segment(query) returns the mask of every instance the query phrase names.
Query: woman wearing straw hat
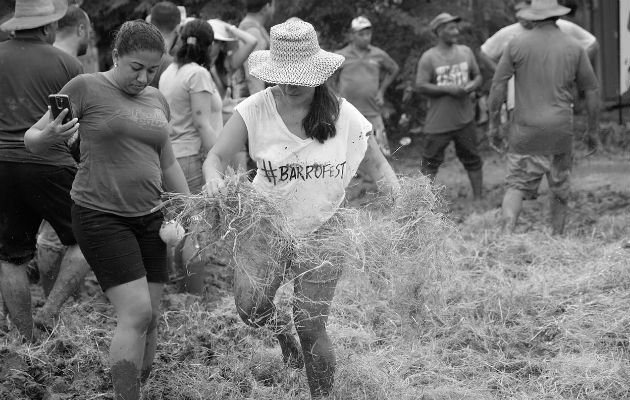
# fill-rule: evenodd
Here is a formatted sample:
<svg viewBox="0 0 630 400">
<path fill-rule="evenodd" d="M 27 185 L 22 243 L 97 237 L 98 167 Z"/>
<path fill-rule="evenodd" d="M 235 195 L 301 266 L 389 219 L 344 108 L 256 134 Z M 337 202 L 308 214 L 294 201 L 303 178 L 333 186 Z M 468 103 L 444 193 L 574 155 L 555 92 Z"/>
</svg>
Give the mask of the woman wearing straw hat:
<svg viewBox="0 0 630 400">
<path fill-rule="evenodd" d="M 250 155 L 257 165 L 257 174 L 253 184 L 256 189 L 277 199 L 296 235 L 308 237 L 322 231 L 343 201 L 345 189 L 365 155 L 369 160 L 377 179 L 383 182 L 385 187 L 394 192 L 398 190 L 398 179 L 378 148 L 367 141 L 372 129 L 368 121 L 349 103 L 332 95 L 324 82 L 342 65 L 343 57 L 320 49 L 313 25 L 294 18 L 271 28 L 271 50 L 256 51 L 249 57 L 250 73 L 259 79 L 276 85 L 249 97 L 238 105 L 204 164 L 207 194 L 217 195 L 225 185 L 222 174 L 228 160 L 248 142 Z M 302 354 L 312 397 L 323 397 L 331 393 L 334 378 L 335 358 L 326 330 L 326 321 L 341 267 L 335 264 L 336 257 L 332 258 L 319 265 L 306 265 L 293 259 L 288 263 L 294 278 L 294 320 L 302 350 L 301 355 L 291 334 L 283 333 L 277 335 L 286 361 L 297 367 L 301 367 Z M 235 270 L 234 286 L 237 309 L 242 319 L 249 325 L 260 326 L 277 318 L 273 298 L 282 281 L 282 274 L 266 264 L 267 254 L 261 254 Z M 256 287 L 255 282 L 271 282 L 263 287 Z M 235 262 L 239 267 L 239 254 L 234 254 Z"/>
</svg>

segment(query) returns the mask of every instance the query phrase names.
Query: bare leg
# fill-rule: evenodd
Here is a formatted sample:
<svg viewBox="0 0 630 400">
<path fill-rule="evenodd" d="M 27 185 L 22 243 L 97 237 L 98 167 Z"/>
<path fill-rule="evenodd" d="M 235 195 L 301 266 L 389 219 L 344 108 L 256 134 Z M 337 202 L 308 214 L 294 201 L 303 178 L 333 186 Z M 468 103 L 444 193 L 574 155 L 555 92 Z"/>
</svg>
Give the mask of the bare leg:
<svg viewBox="0 0 630 400">
<path fill-rule="evenodd" d="M 145 382 L 149 377 L 152 367 L 157 345 L 157 340 L 158 326 L 160 315 L 160 304 L 164 286 L 162 283 L 148 283 L 152 312 L 152 317 L 147 331 L 145 347 L 140 376 L 141 382 Z"/>
<path fill-rule="evenodd" d="M 33 321 L 31 313 L 31 297 L 28 277 L 27 275 L 26 264 L 18 265 L 2 261 L 0 264 L 0 289 L 11 319 L 16 326 L 20 334 L 27 340 L 34 340 L 33 331 Z"/>
<path fill-rule="evenodd" d="M 560 235 L 564 233 L 564 231 L 568 210 L 567 201 L 553 193 L 551 193 L 550 198 L 550 208 L 551 214 L 552 234 L 555 235 Z"/>
<path fill-rule="evenodd" d="M 474 171 L 468 171 L 468 175 L 471 185 L 473 193 L 474 200 L 481 200 L 483 196 L 483 174 L 481 169 Z"/>
<path fill-rule="evenodd" d="M 242 320 L 247 324 L 254 327 L 261 327 L 265 325 L 275 333 L 280 345 L 284 362 L 294 368 L 301 369 L 303 365 L 303 358 L 296 339 L 291 332 L 292 325 L 290 317 L 285 313 L 279 313 L 273 302 L 276 292 L 283 280 L 283 272 L 271 262 L 265 262 L 265 256 L 260 256 L 257 262 L 256 268 L 236 268 L 234 276 L 234 293 L 237 310 Z"/>
<path fill-rule="evenodd" d="M 115 308 L 117 319 L 117 324 L 110 348 L 111 366 L 112 379 L 115 393 L 115 400 L 138 400 L 140 396 L 140 380 L 139 372 L 142 366 L 148 330 L 152 319 L 151 298 L 146 278 L 144 278 L 113 287 L 106 291 L 106 295 Z"/>
<path fill-rule="evenodd" d="M 51 291 L 59 273 L 61 261 L 65 251 L 65 249 L 61 249 L 45 245 L 38 244 L 37 249 L 37 264 L 40 274 L 40 282 L 44 291 L 45 297 L 48 297 Z"/>
<path fill-rule="evenodd" d="M 509 232 L 514 232 L 518 218 L 522 208 L 523 194 L 520 190 L 508 188 L 504 196 L 502 204 L 503 216 L 504 220 L 502 230 Z"/>
<path fill-rule="evenodd" d="M 84 279 L 90 268 L 81 251 L 78 245 L 69 246 L 62 260 L 59 275 L 43 307 L 36 315 L 35 320 L 37 325 L 43 327 L 49 327 L 53 325 L 55 320 L 58 316 L 62 306 L 69 297 L 79 289 Z"/>
<path fill-rule="evenodd" d="M 300 340 L 306 368 L 306 373 L 312 397 L 317 398 L 326 397 L 331 393 L 334 381 L 336 361 L 331 342 L 326 331 L 326 325 L 332 300 L 334 295 L 337 280 L 326 282 L 307 282 L 297 279 L 295 286 L 294 321 Z"/>
</svg>

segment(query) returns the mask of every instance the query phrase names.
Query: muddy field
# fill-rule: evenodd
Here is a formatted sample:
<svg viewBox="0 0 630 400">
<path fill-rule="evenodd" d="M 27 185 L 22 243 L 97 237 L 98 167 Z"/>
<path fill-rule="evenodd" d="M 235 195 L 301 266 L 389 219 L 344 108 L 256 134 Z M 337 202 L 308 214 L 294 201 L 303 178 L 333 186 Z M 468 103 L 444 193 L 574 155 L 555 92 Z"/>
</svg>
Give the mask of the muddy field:
<svg viewBox="0 0 630 400">
<path fill-rule="evenodd" d="M 484 165 L 486 197 L 482 203 L 473 204 L 463 169 L 450 152 L 437 180 L 449 205 L 441 210 L 456 224 L 457 234 L 447 240 L 452 253 L 439 266 L 439 273 L 420 261 L 414 274 L 415 297 L 406 302 L 409 291 L 398 291 L 394 278 L 380 282 L 367 271 L 349 271 L 340 282 L 329 326 L 339 360 L 334 399 L 355 399 L 618 399 L 630 397 L 628 290 L 630 286 L 630 251 L 624 243 L 630 238 L 630 158 L 627 153 L 613 151 L 585 158 L 577 151 L 567 235 L 563 238 L 549 237 L 546 188 L 542 186 L 540 199 L 526 203 L 516 235 L 500 235 L 496 228 L 502 192 L 503 162 L 499 156 L 486 151 Z M 280 351 L 269 332 L 247 328 L 238 318 L 229 290 L 230 267 L 214 265 L 205 297 L 178 294 L 173 284 L 164 298 L 155 368 L 143 390 L 144 399 L 309 399 L 304 372 L 291 369 L 282 364 Z M 69 302 L 55 331 L 35 345 L 22 345 L 9 323 L 0 327 L 0 399 L 112 399 L 106 351 L 115 325 L 112 310 L 91 278 L 82 297 Z M 399 174 L 414 175 L 419 169 L 419 141 L 414 137 L 411 145 L 397 150 L 392 163 Z M 39 288 L 33 285 L 35 307 L 42 305 Z M 355 187 L 353 195 L 369 192 L 370 187 Z M 366 197 L 354 201 L 360 205 Z"/>
</svg>

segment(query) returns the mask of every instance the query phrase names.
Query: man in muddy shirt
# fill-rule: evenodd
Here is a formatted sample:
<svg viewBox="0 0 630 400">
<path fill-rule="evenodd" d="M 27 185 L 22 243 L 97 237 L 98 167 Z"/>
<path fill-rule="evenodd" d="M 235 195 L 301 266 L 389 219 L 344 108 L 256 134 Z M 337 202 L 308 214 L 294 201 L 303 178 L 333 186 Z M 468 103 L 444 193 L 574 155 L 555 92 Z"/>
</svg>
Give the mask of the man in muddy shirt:
<svg viewBox="0 0 630 400">
<path fill-rule="evenodd" d="M 556 0 L 533 1 L 531 6 L 518 12 L 518 17 L 532 22 L 533 28 L 512 39 L 504 51 L 495 73 L 489 99 L 490 104 L 489 141 L 496 147 L 501 147 L 502 138 L 499 130 L 500 108 L 506 97 L 508 80 L 515 76 L 515 111 L 509 134 L 507 160 L 508 174 L 506 179 L 507 187 L 502 204 L 505 230 L 514 231 L 524 199 L 535 199 L 542 176 L 546 175 L 550 192 L 550 203 L 553 234 L 563 234 L 566 218 L 572 160 L 574 83 L 585 93 L 588 116 L 587 138 L 596 138 L 599 96 L 597 80 L 586 53 L 577 41 L 562 32 L 556 24 L 557 17 L 568 13 L 570 9 L 558 5 Z"/>
</svg>

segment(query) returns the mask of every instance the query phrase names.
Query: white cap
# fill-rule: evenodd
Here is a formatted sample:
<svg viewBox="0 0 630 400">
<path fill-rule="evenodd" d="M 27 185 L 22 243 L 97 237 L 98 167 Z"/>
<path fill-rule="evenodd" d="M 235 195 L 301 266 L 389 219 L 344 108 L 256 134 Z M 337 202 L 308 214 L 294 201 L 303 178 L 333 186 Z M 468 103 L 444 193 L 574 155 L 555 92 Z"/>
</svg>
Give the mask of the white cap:
<svg viewBox="0 0 630 400">
<path fill-rule="evenodd" d="M 365 17 L 364 16 L 360 16 L 354 19 L 353 19 L 351 23 L 351 27 L 352 31 L 357 32 L 367 28 L 371 28 L 372 26 L 371 22 Z"/>
</svg>

